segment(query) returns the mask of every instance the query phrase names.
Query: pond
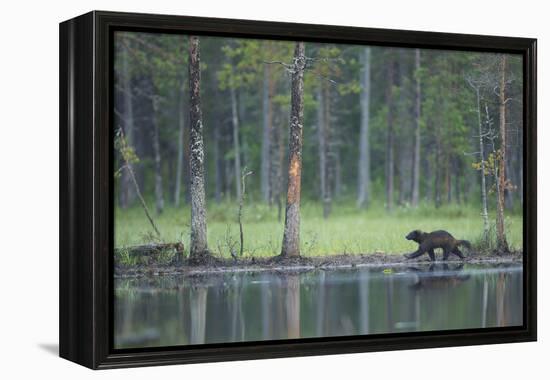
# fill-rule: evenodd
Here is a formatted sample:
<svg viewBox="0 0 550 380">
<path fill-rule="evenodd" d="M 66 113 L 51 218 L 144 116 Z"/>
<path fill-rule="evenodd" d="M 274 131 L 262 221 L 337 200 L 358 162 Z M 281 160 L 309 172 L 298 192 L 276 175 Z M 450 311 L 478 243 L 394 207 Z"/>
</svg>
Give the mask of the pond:
<svg viewBox="0 0 550 380">
<path fill-rule="evenodd" d="M 246 272 L 215 274 L 196 276 L 165 276 L 115 279 L 114 341 L 115 348 L 149 347 L 196 344 L 353 335 L 401 332 L 512 326 L 522 325 L 522 264 L 465 264 L 436 264 L 430 265 L 322 270 L 302 272 Z"/>
</svg>

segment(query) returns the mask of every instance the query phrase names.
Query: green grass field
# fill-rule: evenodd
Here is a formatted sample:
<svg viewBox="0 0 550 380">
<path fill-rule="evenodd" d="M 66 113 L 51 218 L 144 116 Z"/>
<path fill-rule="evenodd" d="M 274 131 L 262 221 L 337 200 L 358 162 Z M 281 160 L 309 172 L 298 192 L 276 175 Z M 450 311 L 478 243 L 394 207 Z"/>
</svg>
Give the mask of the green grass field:
<svg viewBox="0 0 550 380">
<path fill-rule="evenodd" d="M 399 253 L 412 252 L 417 248 L 417 244 L 406 240 L 405 235 L 412 230 L 417 229 L 428 231 L 443 229 L 449 231 L 455 238 L 470 240 L 474 245 L 480 240 L 482 229 L 482 222 L 479 211 L 472 207 L 455 205 L 446 206 L 436 209 L 431 206 L 422 206 L 417 209 L 397 207 L 390 213 L 385 211 L 382 204 L 374 204 L 367 210 L 357 210 L 352 202 L 344 204 L 334 204 L 332 213 L 328 219 L 323 219 L 321 205 L 303 200 L 301 216 L 301 253 L 305 256 L 383 252 L 388 253 Z M 279 254 L 283 235 L 283 221 L 277 222 L 277 209 L 263 204 L 254 203 L 245 206 L 243 216 L 244 242 L 244 254 L 250 256 L 271 256 Z M 216 255 L 229 256 L 229 247 L 233 244 L 238 253 L 239 227 L 237 221 L 237 206 L 232 203 L 215 204 L 210 202 L 207 213 L 209 249 Z M 137 206 L 126 210 L 117 209 L 115 213 L 115 247 L 124 247 L 152 242 L 152 229 L 141 208 Z M 160 216 L 154 217 L 165 242 L 182 241 L 187 249 L 189 242 L 190 211 L 188 207 L 176 208 L 167 208 Z M 520 213 L 506 215 L 507 237 L 511 249 L 522 249 L 522 217 Z M 494 215 L 490 215 L 491 221 L 494 225 Z"/>
</svg>

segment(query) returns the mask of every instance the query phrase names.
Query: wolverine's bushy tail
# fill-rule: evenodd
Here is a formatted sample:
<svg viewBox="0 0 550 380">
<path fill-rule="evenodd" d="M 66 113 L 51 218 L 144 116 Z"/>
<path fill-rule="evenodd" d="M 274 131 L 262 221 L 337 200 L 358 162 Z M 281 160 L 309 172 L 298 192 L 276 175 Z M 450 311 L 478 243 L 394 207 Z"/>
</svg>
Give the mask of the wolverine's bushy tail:
<svg viewBox="0 0 550 380">
<path fill-rule="evenodd" d="M 457 243 L 457 245 L 462 245 L 468 248 L 468 249 L 472 249 L 472 247 L 471 243 L 467 240 L 458 240 Z"/>
</svg>

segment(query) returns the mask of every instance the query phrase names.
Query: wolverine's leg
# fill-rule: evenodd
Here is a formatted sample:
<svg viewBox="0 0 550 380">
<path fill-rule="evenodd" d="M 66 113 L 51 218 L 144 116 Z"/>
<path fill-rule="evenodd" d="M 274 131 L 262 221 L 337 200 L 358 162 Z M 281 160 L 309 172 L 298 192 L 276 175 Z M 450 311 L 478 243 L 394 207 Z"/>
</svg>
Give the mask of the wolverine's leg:
<svg viewBox="0 0 550 380">
<path fill-rule="evenodd" d="M 431 261 L 434 262 L 436 261 L 435 256 L 435 254 L 434 249 L 430 249 L 428 252 L 429 256 Z"/>
<path fill-rule="evenodd" d="M 450 253 L 450 250 L 446 248 L 444 250 L 443 260 L 446 261 L 448 260 L 448 257 Z"/>
<path fill-rule="evenodd" d="M 461 251 L 457 248 L 459 247 L 455 247 L 453 251 L 451 252 L 453 253 L 459 257 L 459 258 L 463 259 L 465 258 Z"/>
<path fill-rule="evenodd" d="M 409 259 L 412 259 L 420 256 L 424 253 L 426 253 L 420 247 L 417 251 L 409 254 L 405 254 L 404 256 Z"/>
</svg>

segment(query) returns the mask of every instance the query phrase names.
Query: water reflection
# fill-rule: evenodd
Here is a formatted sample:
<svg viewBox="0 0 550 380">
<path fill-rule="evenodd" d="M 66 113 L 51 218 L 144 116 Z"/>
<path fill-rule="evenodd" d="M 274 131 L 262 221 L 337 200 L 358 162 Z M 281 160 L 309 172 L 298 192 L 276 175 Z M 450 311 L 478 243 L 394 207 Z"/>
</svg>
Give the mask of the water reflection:
<svg viewBox="0 0 550 380">
<path fill-rule="evenodd" d="M 378 268 L 297 273 L 234 273 L 187 277 L 174 276 L 134 279 L 119 279 L 115 281 L 115 348 L 139 347 L 230 342 L 413 331 L 421 331 L 522 325 L 522 268 L 518 265 L 487 266 L 483 265 L 451 266 L 437 264 L 428 266 L 394 268 L 390 270 Z"/>
</svg>

